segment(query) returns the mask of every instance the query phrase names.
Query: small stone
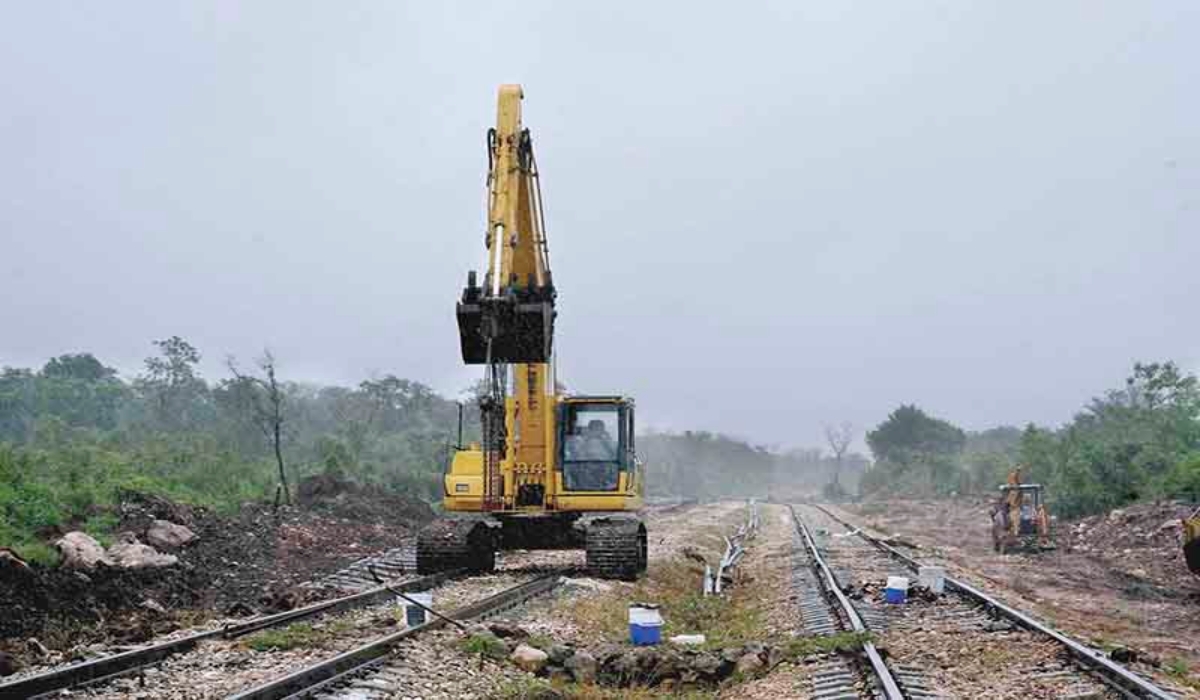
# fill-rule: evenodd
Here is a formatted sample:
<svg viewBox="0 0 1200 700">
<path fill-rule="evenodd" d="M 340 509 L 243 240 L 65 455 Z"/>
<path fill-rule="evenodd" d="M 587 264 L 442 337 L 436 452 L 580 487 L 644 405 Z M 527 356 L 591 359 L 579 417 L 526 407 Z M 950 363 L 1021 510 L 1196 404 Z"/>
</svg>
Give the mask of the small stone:
<svg viewBox="0 0 1200 700">
<path fill-rule="evenodd" d="M 550 664 L 561 665 L 572 655 L 572 649 L 566 645 L 554 643 L 550 645 L 544 650 L 548 656 L 548 660 Z"/>
<path fill-rule="evenodd" d="M 30 638 L 26 640 L 26 648 L 33 654 L 40 657 L 47 657 L 50 655 L 50 651 L 36 638 Z"/>
<path fill-rule="evenodd" d="M 524 671 L 535 674 L 542 670 L 547 664 L 549 657 L 545 652 L 525 644 L 519 644 L 510 656 L 510 660 Z"/>
<path fill-rule="evenodd" d="M 486 629 L 496 636 L 502 638 L 526 639 L 530 636 L 529 632 L 517 624 L 503 621 L 497 621 L 486 624 Z"/>
<path fill-rule="evenodd" d="M 141 608 L 160 614 L 166 614 L 166 609 L 160 604 L 152 598 L 146 598 L 139 604 Z"/>
<path fill-rule="evenodd" d="M 735 669 L 737 673 L 747 676 L 754 676 L 765 668 L 765 664 L 758 653 L 747 652 L 738 659 Z"/>
</svg>

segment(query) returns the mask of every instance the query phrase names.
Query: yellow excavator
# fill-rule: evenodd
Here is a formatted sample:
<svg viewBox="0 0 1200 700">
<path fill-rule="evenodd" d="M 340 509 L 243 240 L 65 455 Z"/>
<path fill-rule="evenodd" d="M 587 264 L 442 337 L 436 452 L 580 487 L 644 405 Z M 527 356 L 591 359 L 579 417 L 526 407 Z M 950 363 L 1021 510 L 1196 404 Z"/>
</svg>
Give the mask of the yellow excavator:
<svg viewBox="0 0 1200 700">
<path fill-rule="evenodd" d="M 1050 534 L 1050 520 L 1044 502 L 1042 485 L 1034 483 L 1023 483 L 1022 478 L 1022 467 L 1018 467 L 1008 474 L 1007 483 L 1000 487 L 1000 494 L 992 509 L 992 530 L 994 551 L 1003 554 L 1013 551 L 1037 552 L 1054 549 Z"/>
<path fill-rule="evenodd" d="M 456 449 L 444 478 L 443 516 L 418 532 L 417 567 L 420 574 L 448 570 L 491 571 L 497 549 L 584 548 L 590 575 L 634 580 L 647 566 L 647 532 L 637 513 L 643 505 L 643 473 L 635 451 L 634 401 L 623 396 L 565 396 L 558 392 L 553 351 L 557 291 L 551 274 L 538 173 L 530 132 L 521 125 L 522 88 L 504 84 L 499 90 L 496 128 L 488 130 L 486 271 L 481 281 L 472 270 L 456 308 L 463 362 L 484 367 L 485 375 L 479 403 L 482 443 Z"/>
</svg>

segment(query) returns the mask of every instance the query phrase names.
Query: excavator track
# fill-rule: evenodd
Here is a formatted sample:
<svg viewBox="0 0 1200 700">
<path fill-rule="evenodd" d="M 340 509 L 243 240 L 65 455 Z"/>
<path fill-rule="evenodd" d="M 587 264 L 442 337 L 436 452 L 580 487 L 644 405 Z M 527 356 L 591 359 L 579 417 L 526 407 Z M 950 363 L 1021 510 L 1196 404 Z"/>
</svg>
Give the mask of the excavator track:
<svg viewBox="0 0 1200 700">
<path fill-rule="evenodd" d="M 606 517 L 589 520 L 585 526 L 586 565 L 590 575 L 602 578 L 629 580 L 634 580 L 647 568 L 647 537 L 645 525 L 638 519 L 631 517 Z"/>
<path fill-rule="evenodd" d="M 417 544 L 417 569 L 419 574 L 428 574 L 458 569 L 474 572 L 491 572 L 495 567 L 496 537 L 492 528 L 484 519 L 441 519 L 429 524 L 418 533 Z"/>
</svg>

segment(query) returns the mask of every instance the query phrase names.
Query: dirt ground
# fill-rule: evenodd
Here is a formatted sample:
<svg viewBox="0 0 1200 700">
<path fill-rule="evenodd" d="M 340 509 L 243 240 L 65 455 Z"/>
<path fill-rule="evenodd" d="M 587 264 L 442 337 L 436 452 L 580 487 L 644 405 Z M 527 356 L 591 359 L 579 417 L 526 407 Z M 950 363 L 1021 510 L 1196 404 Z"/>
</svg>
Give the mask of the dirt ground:
<svg viewBox="0 0 1200 700">
<path fill-rule="evenodd" d="M 1038 554 L 995 554 L 992 548 L 987 501 L 964 498 L 944 501 L 886 501 L 842 506 L 852 521 L 860 522 L 883 534 L 895 534 L 924 548 L 926 555 L 942 559 L 956 574 L 1032 611 L 1061 629 L 1104 649 L 1124 646 L 1181 682 L 1195 682 L 1200 665 L 1200 582 L 1188 572 L 1182 560 L 1177 531 L 1170 523 L 1186 512 L 1186 506 L 1143 504 L 1073 523 L 1056 523 L 1054 531 L 1058 549 Z"/>
<path fill-rule="evenodd" d="M 292 587 L 378 552 L 397 546 L 433 515 L 428 506 L 413 499 L 324 479 L 301 485 L 298 504 L 276 510 L 269 504 L 246 504 L 238 514 L 228 517 L 145 494 L 127 494 L 120 507 L 120 529 L 139 532 L 155 517 L 190 527 L 198 538 L 176 552 L 180 563 L 169 567 L 137 570 L 103 567 L 87 572 L 42 567 L 0 567 L 0 649 L 24 658 L 32 654 L 28 640 L 33 637 L 50 650 L 71 655 L 92 644 L 134 644 L 215 615 L 237 615 L 292 606 L 301 602 Z M 307 588 L 304 601 L 317 593 Z"/>
</svg>

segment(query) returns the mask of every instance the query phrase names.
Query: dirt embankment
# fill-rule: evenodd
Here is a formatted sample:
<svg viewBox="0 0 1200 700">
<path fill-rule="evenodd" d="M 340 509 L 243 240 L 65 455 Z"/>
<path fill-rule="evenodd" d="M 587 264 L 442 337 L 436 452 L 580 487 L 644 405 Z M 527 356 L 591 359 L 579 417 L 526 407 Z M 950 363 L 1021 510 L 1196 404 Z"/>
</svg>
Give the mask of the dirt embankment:
<svg viewBox="0 0 1200 700">
<path fill-rule="evenodd" d="M 297 505 L 275 509 L 269 504 L 248 504 L 231 517 L 146 494 L 127 494 L 120 505 L 120 531 L 142 534 L 155 518 L 183 525 L 197 534 L 195 540 L 172 552 L 180 558 L 177 564 L 163 568 L 131 569 L 102 566 L 86 571 L 44 567 L 0 566 L 0 651 L 30 654 L 29 638 L 35 638 L 51 650 L 68 651 L 92 643 L 136 643 L 214 615 L 243 614 L 299 603 L 296 595 L 283 595 L 296 586 L 371 554 L 397 546 L 434 515 L 427 504 L 414 499 L 323 477 L 301 483 Z"/>
<path fill-rule="evenodd" d="M 1200 580 L 1190 574 L 1183 561 L 1176 521 L 1189 510 L 1184 505 L 1147 503 L 1074 522 L 1056 522 L 1053 533 L 1058 549 L 1038 554 L 997 554 L 992 551 L 988 500 L 962 498 L 942 501 L 897 500 L 842 506 L 855 520 L 885 534 L 899 534 L 925 548 L 926 554 L 944 559 L 969 580 L 974 579 L 1064 629 L 1101 647 L 1128 646 L 1152 662 L 1181 671 L 1200 672 L 1200 614 Z"/>
</svg>

